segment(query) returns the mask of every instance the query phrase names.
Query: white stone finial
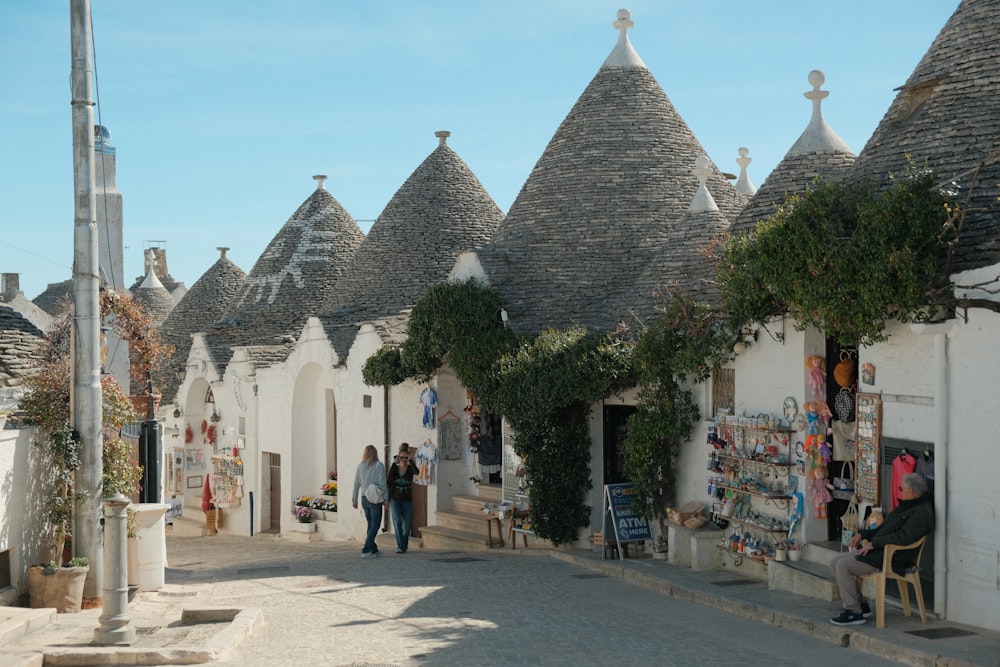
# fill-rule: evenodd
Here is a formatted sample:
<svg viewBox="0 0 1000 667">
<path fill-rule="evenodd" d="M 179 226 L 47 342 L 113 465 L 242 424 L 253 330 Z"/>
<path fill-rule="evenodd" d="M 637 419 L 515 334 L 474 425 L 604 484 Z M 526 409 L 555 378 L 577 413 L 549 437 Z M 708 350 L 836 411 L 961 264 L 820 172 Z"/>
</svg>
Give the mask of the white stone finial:
<svg viewBox="0 0 1000 667">
<path fill-rule="evenodd" d="M 842 139 L 828 126 L 823 118 L 821 103 L 829 95 L 829 91 L 819 90 L 825 81 L 825 74 L 820 70 L 811 70 L 808 75 L 808 81 L 813 89 L 802 94 L 812 102 L 812 113 L 810 121 L 806 129 L 786 155 L 795 155 L 811 153 L 844 153 L 853 155 L 850 149 Z"/>
<path fill-rule="evenodd" d="M 631 18 L 630 10 L 622 8 L 617 11 L 617 19 L 612 25 L 620 31 L 616 46 L 603 64 L 602 68 L 639 68 L 646 69 L 646 66 L 630 44 L 627 31 L 635 26 Z"/>
<path fill-rule="evenodd" d="M 447 138 L 450 137 L 451 133 L 450 131 L 437 131 L 433 134 L 439 139 L 439 146 L 446 146 Z"/>
<path fill-rule="evenodd" d="M 325 190 L 325 180 L 329 177 L 326 175 L 314 175 L 313 178 L 317 183 L 317 190 Z"/>
<path fill-rule="evenodd" d="M 739 176 L 735 185 L 735 189 L 742 194 L 749 196 L 753 196 L 756 192 L 756 188 L 749 179 L 747 172 L 748 165 L 753 161 L 749 156 L 749 149 L 741 146 L 738 150 L 739 157 L 735 160 L 740 167 L 740 171 Z"/>
<path fill-rule="evenodd" d="M 808 76 L 808 82 L 814 89 L 803 94 L 805 97 L 813 102 L 813 120 L 822 119 L 821 101 L 829 96 L 829 91 L 819 90 L 825 81 L 825 76 L 823 72 L 819 70 L 811 70 Z"/>
<path fill-rule="evenodd" d="M 622 8 L 617 11 L 617 20 L 613 22 L 613 26 L 621 31 L 623 35 L 634 26 L 634 22 L 630 19 L 630 9 Z"/>
<path fill-rule="evenodd" d="M 707 156 L 702 155 L 696 158 L 695 166 L 691 173 L 698 179 L 699 183 L 698 189 L 689 207 L 688 212 L 714 211 L 718 211 L 719 209 L 706 184 L 707 178 L 712 174 L 711 162 Z"/>
<path fill-rule="evenodd" d="M 221 254 L 220 259 L 222 259 L 226 258 L 226 255 L 227 251 L 231 248 L 227 247 L 216 247 L 216 248 Z"/>
</svg>

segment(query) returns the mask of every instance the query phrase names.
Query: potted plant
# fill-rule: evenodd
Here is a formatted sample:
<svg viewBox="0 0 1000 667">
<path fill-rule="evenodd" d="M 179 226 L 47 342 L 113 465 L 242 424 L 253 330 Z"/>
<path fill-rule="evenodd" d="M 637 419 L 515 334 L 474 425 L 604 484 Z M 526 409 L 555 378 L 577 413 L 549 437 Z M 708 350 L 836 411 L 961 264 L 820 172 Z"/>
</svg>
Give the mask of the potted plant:
<svg viewBox="0 0 1000 667">
<path fill-rule="evenodd" d="M 296 504 L 292 508 L 292 515 L 296 518 L 296 522 L 292 525 L 292 529 L 297 532 L 304 532 L 308 533 L 316 531 L 315 515 L 313 511 L 310 507 Z"/>
</svg>

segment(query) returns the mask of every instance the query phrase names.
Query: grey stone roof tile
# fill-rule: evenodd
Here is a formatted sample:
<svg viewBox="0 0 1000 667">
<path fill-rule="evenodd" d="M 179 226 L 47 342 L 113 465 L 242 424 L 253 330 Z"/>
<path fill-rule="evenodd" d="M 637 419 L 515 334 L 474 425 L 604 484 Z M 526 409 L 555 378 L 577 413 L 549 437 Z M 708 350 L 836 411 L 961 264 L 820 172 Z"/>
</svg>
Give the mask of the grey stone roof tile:
<svg viewBox="0 0 1000 667">
<path fill-rule="evenodd" d="M 970 173 L 982 162 L 986 161 L 970 204 L 971 212 L 967 215 L 958 246 L 953 270 L 959 271 L 987 266 L 1000 261 L 1000 212 L 996 200 L 996 186 L 1000 178 L 1000 97 L 1000 4 L 994 0 L 963 0 L 937 36 L 896 97 L 874 133 L 859 155 L 853 177 L 871 177 L 886 184 L 890 183 L 889 174 L 903 174 L 909 155 L 918 167 L 926 162 L 945 182 L 953 178 L 963 190 L 960 196 L 963 200 L 971 184 Z"/>
<path fill-rule="evenodd" d="M 449 132 L 438 132 L 439 145 L 416 169 L 396 192 L 374 224 L 336 288 L 333 307 L 322 315 L 321 319 L 339 354 L 344 357 L 353 338 L 347 340 L 347 332 L 356 330 L 356 324 L 391 316 L 414 305 L 428 287 L 445 280 L 461 252 L 480 247 L 489 241 L 503 218 L 502 212 L 467 165 L 445 142 Z"/>
<path fill-rule="evenodd" d="M 364 235 L 354 220 L 322 185 L 323 177 L 316 177 L 320 184 L 282 227 L 260 257 L 246 279 L 242 291 L 233 306 L 207 336 L 214 361 L 223 368 L 228 362 L 232 345 L 261 345 L 280 344 L 299 333 L 307 318 L 329 307 L 335 294 L 335 285 L 344 274 L 351 259 L 362 243 Z"/>
<path fill-rule="evenodd" d="M 192 342 L 191 335 L 204 330 L 221 319 L 241 293 L 246 279 L 246 273 L 230 260 L 225 253 L 228 248 L 220 248 L 221 256 L 191 287 L 162 324 L 160 331 L 163 342 L 174 347 L 175 351 L 161 375 L 158 385 L 165 403 L 173 402 L 179 382 L 176 376 L 185 366 Z"/>
<path fill-rule="evenodd" d="M 44 333 L 15 309 L 5 304 L 0 303 L 0 387 L 20 387 L 25 379 L 36 373 L 41 360 L 40 347 L 44 341 Z"/>
<path fill-rule="evenodd" d="M 601 67 L 556 132 L 520 192 L 491 244 L 477 253 L 490 281 L 498 288 L 509 314 L 511 326 L 520 334 L 533 335 L 550 326 L 579 325 L 610 332 L 634 304 L 632 287 L 645 268 L 668 241 L 671 228 L 683 217 L 698 187 L 690 169 L 704 150 L 649 71 L 637 57 L 620 57 Z M 713 164 L 707 184 L 724 218 L 732 220 L 746 202 Z"/>
</svg>

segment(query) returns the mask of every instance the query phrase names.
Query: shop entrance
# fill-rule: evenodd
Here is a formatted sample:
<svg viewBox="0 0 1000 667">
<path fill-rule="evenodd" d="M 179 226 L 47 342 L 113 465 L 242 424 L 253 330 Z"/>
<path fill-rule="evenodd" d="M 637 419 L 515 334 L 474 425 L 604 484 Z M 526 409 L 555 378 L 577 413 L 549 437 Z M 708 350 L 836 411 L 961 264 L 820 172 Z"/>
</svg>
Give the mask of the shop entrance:
<svg viewBox="0 0 1000 667">
<path fill-rule="evenodd" d="M 624 442 L 627 432 L 627 420 L 636 410 L 636 406 L 605 406 L 603 413 L 603 484 L 615 484 L 627 482 L 625 464 Z"/>
</svg>

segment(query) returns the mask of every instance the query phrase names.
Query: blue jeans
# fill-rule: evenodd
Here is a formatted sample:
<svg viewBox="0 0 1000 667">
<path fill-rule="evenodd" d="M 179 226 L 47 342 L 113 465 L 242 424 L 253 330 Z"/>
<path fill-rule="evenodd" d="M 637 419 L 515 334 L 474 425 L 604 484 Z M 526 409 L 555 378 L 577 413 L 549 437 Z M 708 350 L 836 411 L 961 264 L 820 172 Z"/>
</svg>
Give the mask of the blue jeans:
<svg viewBox="0 0 1000 667">
<path fill-rule="evenodd" d="M 375 542 L 376 536 L 381 522 L 382 514 L 382 504 L 371 504 L 365 497 L 361 497 L 361 505 L 367 521 L 367 528 L 366 539 L 363 548 L 362 553 L 378 553 L 378 548 Z"/>
<path fill-rule="evenodd" d="M 412 501 L 407 501 L 391 500 L 390 506 L 397 547 L 405 552 L 408 548 L 408 540 L 411 529 L 412 519 Z"/>
</svg>

